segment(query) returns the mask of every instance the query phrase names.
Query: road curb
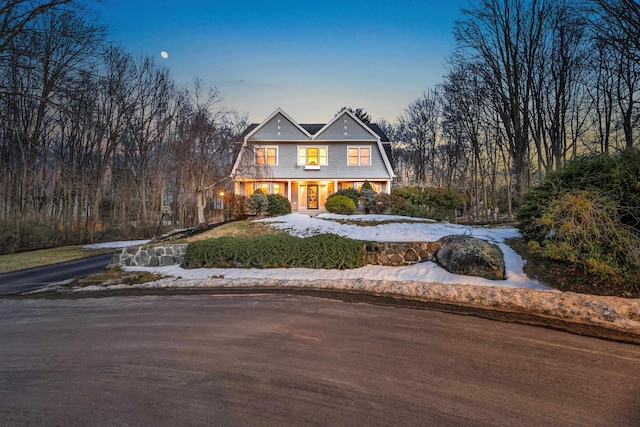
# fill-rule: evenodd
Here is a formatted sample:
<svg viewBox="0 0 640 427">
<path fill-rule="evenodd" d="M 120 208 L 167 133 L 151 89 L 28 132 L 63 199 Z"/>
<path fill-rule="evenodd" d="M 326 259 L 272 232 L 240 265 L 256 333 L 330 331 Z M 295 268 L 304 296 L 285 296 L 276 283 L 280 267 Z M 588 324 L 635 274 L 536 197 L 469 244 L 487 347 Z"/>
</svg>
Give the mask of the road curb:
<svg viewBox="0 0 640 427">
<path fill-rule="evenodd" d="M 92 286 L 81 288 L 58 288 L 57 292 L 69 295 L 80 292 L 94 294 L 107 291 L 124 292 L 131 290 L 141 291 L 146 290 L 160 293 L 164 290 L 201 291 L 262 290 L 309 291 L 332 292 L 368 295 L 376 297 L 460 307 L 467 311 L 472 310 L 481 310 L 533 316 L 547 323 L 558 321 L 579 326 L 603 328 L 611 331 L 637 336 L 640 343 L 640 299 L 635 299 L 590 295 L 567 292 L 484 286 L 431 283 L 408 281 L 394 281 L 361 279 L 319 280 L 255 279 L 227 279 L 223 278 L 189 279 L 166 278 L 158 281 L 136 285 Z"/>
</svg>

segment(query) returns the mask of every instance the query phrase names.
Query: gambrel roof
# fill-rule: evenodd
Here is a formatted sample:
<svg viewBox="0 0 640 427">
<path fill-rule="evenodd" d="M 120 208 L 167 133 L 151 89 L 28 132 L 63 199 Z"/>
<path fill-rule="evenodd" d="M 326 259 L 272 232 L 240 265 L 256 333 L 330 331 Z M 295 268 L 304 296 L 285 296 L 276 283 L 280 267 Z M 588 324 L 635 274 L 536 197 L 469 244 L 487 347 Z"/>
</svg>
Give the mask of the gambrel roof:
<svg viewBox="0 0 640 427">
<path fill-rule="evenodd" d="M 263 125 L 272 119 L 279 111 L 286 117 L 291 120 L 280 108 L 273 113 L 264 121 L 261 123 L 252 123 L 239 135 L 234 139 L 239 143 L 244 142 L 247 137 L 254 134 L 254 132 L 258 127 Z M 327 125 L 323 123 L 305 124 L 295 124 L 302 128 L 313 139 L 314 136 Z M 367 127 L 377 135 L 382 143 L 391 143 L 388 137 L 376 123 L 369 123 L 367 124 L 360 122 L 362 125 Z M 338 114 L 329 124 L 339 118 L 341 114 Z"/>
<path fill-rule="evenodd" d="M 279 107 L 261 123 L 254 123 L 250 125 L 236 139 L 236 143 L 243 143 L 243 148 L 249 142 L 269 141 L 274 143 L 281 142 L 304 142 L 311 143 L 315 141 L 361 142 L 366 141 L 376 142 L 382 154 L 383 159 L 388 172 L 393 178 L 392 156 L 390 140 L 377 124 L 365 124 L 351 112 L 345 108 L 337 114 L 327 124 L 299 124 Z M 233 169 L 235 172 L 236 164 Z"/>
</svg>

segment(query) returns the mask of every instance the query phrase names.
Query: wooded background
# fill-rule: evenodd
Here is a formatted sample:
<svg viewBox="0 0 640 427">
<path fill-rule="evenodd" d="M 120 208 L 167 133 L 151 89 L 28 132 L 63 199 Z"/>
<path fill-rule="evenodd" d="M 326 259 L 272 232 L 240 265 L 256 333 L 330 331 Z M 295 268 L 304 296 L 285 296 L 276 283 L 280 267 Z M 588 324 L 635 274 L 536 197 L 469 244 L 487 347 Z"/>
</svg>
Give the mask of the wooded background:
<svg viewBox="0 0 640 427">
<path fill-rule="evenodd" d="M 209 220 L 214 219 L 222 190 L 230 198 L 229 174 L 237 146 L 232 140 L 246 127 L 246 115 L 226 109 L 216 88 L 206 88 L 197 77 L 189 87 L 176 86 L 169 70 L 150 57 L 135 56 L 108 40 L 108 29 L 95 25 L 99 20 L 85 2 L 69 0 L 3 0 L 0 7 L 0 253 L 108 238 L 150 237 L 163 221 L 170 228 L 186 228 L 198 224 L 198 209 Z M 476 215 L 486 214 L 486 208 L 497 208 L 511 215 L 528 187 L 575 156 L 596 152 L 610 152 L 638 145 L 640 82 L 640 5 L 632 0 L 586 0 L 581 2 L 557 0 L 482 0 L 471 3 L 453 29 L 457 42 L 442 83 L 421 93 L 397 118 L 376 120 L 393 142 L 397 186 L 416 185 L 455 189 L 467 195 L 468 209 Z"/>
</svg>

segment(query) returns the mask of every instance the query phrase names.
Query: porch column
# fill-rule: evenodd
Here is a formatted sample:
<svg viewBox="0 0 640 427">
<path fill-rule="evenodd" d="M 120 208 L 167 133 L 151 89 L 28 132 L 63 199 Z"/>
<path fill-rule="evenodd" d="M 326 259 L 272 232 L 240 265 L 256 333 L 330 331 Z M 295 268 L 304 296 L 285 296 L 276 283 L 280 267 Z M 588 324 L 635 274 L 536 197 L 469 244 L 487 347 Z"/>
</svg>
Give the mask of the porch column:
<svg viewBox="0 0 640 427">
<path fill-rule="evenodd" d="M 291 203 L 291 184 L 292 184 L 291 180 L 288 180 L 287 183 L 287 198 Z"/>
<path fill-rule="evenodd" d="M 334 180 L 334 193 L 338 191 L 338 180 Z"/>
</svg>

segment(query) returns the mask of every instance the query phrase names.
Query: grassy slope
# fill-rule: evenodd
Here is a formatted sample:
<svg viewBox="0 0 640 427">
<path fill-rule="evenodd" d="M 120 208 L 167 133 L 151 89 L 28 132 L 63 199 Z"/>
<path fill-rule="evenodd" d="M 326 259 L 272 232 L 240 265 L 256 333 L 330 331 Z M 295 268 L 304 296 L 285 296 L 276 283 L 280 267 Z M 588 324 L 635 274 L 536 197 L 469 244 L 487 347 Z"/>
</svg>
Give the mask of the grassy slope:
<svg viewBox="0 0 640 427">
<path fill-rule="evenodd" d="M 640 289 L 618 288 L 612 288 L 606 281 L 598 280 L 583 272 L 575 266 L 565 263 L 554 262 L 531 254 L 526 245 L 521 239 L 513 239 L 508 244 L 528 262 L 524 270 L 531 277 L 536 277 L 542 282 L 558 290 L 603 295 L 610 295 L 628 297 L 640 297 Z M 70 260 L 112 251 L 111 249 L 99 250 L 90 250 L 84 249 L 80 246 L 69 246 L 58 248 L 21 253 L 0 256 L 0 273 L 14 270 Z M 188 238 L 170 242 L 174 243 L 187 243 L 200 240 L 225 236 L 248 237 L 254 237 L 261 234 L 274 234 L 280 232 L 267 224 L 248 221 L 240 221 L 227 224 Z"/>
<path fill-rule="evenodd" d="M 84 249 L 82 245 L 74 245 L 12 254 L 0 255 L 0 273 L 12 271 L 72 260 L 114 251 L 114 249 Z M 265 224 L 246 221 L 241 221 L 237 222 L 233 222 L 183 240 L 173 241 L 170 243 L 187 243 L 200 240 L 225 236 L 252 237 L 261 234 L 275 233 L 279 232 Z"/>
<path fill-rule="evenodd" d="M 69 246 L 18 253 L 14 254 L 0 255 L 0 273 L 50 264 L 78 259 L 94 255 L 111 252 L 114 249 L 84 249 L 82 245 Z"/>
</svg>

